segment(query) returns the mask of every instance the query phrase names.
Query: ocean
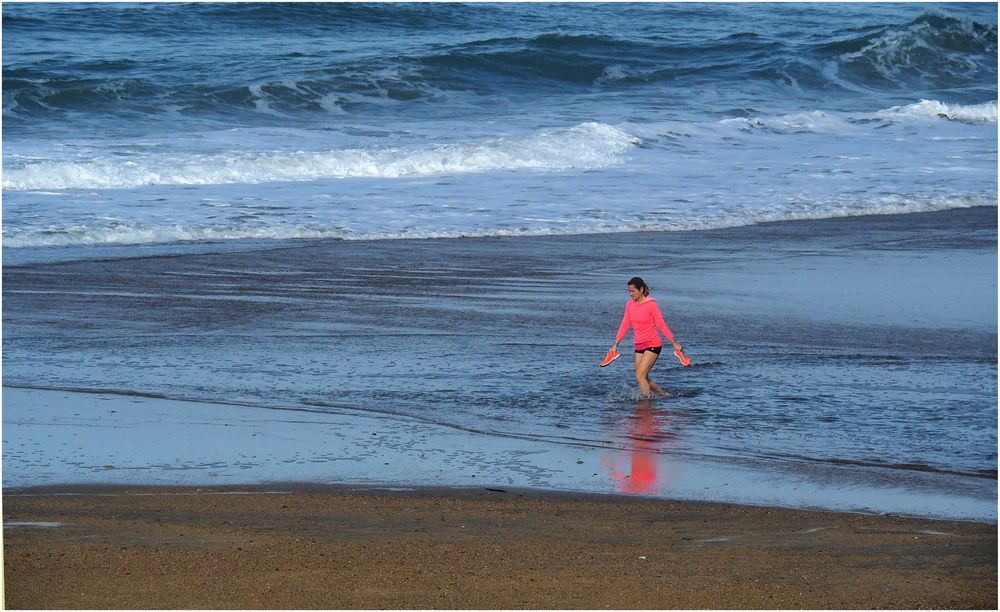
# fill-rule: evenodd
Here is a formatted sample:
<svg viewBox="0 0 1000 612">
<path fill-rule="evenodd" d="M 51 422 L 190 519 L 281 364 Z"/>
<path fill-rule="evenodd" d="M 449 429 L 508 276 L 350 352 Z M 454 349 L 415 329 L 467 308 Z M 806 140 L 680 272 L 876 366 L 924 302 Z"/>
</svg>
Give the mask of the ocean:
<svg viewBox="0 0 1000 612">
<path fill-rule="evenodd" d="M 84 259 L 95 247 L 266 239 L 373 239 L 695 230 L 777 220 L 948 209 L 996 203 L 996 11 L 994 5 L 518 4 L 477 5 L 245 4 L 45 5 L 9 3 L 3 10 L 4 245 L 13 261 L 47 255 L 35 249 L 64 247 L 59 257 Z"/>
<path fill-rule="evenodd" d="M 996 274 L 997 138 L 997 9 L 995 4 L 333 4 L 3 4 L 3 380 L 5 387 L 82 391 L 417 420 L 487 438 L 627 451 L 639 440 L 654 454 L 785 471 L 840 472 L 885 486 L 997 496 Z M 674 396 L 639 414 L 628 354 L 610 371 L 596 368 L 620 320 L 628 277 L 645 276 L 696 365 L 681 369 L 665 354 L 655 372 Z M 5 483 L 32 484 L 10 467 L 20 451 L 4 435 Z M 553 474 L 532 486 L 556 486 Z"/>
</svg>

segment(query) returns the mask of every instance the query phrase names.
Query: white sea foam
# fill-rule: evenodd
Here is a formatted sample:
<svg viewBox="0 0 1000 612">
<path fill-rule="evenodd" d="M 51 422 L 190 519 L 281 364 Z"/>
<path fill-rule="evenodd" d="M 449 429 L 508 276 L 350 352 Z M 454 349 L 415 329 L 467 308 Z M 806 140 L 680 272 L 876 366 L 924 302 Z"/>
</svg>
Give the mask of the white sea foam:
<svg viewBox="0 0 1000 612">
<path fill-rule="evenodd" d="M 596 78 L 594 82 L 595 85 L 605 85 L 623 80 L 629 76 L 624 67 L 620 65 L 611 65 L 604 68 L 601 75 Z"/>
<path fill-rule="evenodd" d="M 843 131 L 849 127 L 849 123 L 844 119 L 833 114 L 818 111 L 796 113 L 772 117 L 735 118 L 720 120 L 720 124 L 726 126 L 734 126 L 743 131 L 747 132 L 760 129 L 780 133 L 818 132 L 835 133 Z"/>
<path fill-rule="evenodd" d="M 112 222 L 70 225 L 63 227 L 49 226 L 43 229 L 12 230 L 4 227 L 3 246 L 7 248 L 158 244 L 186 242 L 215 242 L 233 240 L 299 240 L 314 239 L 381 240 L 570 235 L 606 233 L 668 231 L 698 231 L 750 225 L 767 222 L 812 220 L 867 215 L 905 214 L 984 206 L 997 206 L 997 200 L 994 194 L 987 197 L 928 197 L 881 196 L 864 201 L 838 200 L 796 205 L 792 204 L 766 209 L 748 209 L 726 212 L 694 210 L 667 221 L 649 222 L 626 218 L 602 220 L 571 219 L 541 219 L 534 225 L 512 227 L 507 225 L 473 227 L 417 226 L 401 230 L 378 224 L 378 215 L 369 215 L 375 221 L 355 230 L 298 224 L 266 223 L 249 227 Z"/>
<path fill-rule="evenodd" d="M 267 240 L 341 238 L 345 237 L 343 230 L 335 229 L 324 230 L 297 225 L 280 225 L 249 227 L 193 227 L 180 224 L 157 225 L 144 223 L 116 223 L 108 225 L 76 225 L 18 232 L 8 236 L 6 230 L 3 240 L 3 246 L 9 248 L 109 245 L 156 244 L 183 242 L 214 242 L 228 240 Z"/>
<path fill-rule="evenodd" d="M 790 134 L 807 132 L 818 133 L 844 134 L 854 130 L 852 121 L 859 119 L 878 119 L 896 121 L 904 121 L 908 119 L 924 120 L 928 119 L 953 121 L 969 123 L 997 123 L 997 102 L 993 101 L 972 105 L 950 104 L 933 100 L 921 100 L 917 103 L 901 106 L 896 106 L 873 113 L 860 115 L 843 115 L 818 110 L 777 116 L 768 116 L 742 117 L 724 119 L 718 122 L 721 126 L 735 128 L 747 133 L 759 130 L 773 133 Z M 633 130 L 636 134 L 643 135 L 640 130 Z"/>
<path fill-rule="evenodd" d="M 916 103 L 904 106 L 898 106 L 879 111 L 876 115 L 882 118 L 896 119 L 909 117 L 924 118 L 938 118 L 950 120 L 977 123 L 997 123 L 997 101 L 991 101 L 980 104 L 972 105 L 948 104 L 940 101 L 923 99 Z"/>
<path fill-rule="evenodd" d="M 328 178 L 393 178 L 449 174 L 528 170 L 557 170 L 602 168 L 620 163 L 622 154 L 638 142 L 635 137 L 615 127 L 598 123 L 584 123 L 573 127 L 548 131 L 525 137 L 509 137 L 470 143 L 445 144 L 413 149 L 396 148 L 282 152 L 231 153 L 207 155 L 139 155 L 127 160 L 102 158 L 85 161 L 37 161 L 5 169 L 2 188 L 13 191 L 77 189 L 127 189 L 153 185 L 202 185 L 314 180 Z"/>
</svg>

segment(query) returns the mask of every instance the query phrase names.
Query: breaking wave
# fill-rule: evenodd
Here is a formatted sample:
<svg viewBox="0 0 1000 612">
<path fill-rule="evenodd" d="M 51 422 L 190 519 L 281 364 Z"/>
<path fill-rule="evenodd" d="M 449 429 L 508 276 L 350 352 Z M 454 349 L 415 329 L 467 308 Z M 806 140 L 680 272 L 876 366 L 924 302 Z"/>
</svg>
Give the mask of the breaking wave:
<svg viewBox="0 0 1000 612">
<path fill-rule="evenodd" d="M 877 115 L 884 118 L 916 117 L 925 118 L 936 118 L 973 123 L 997 123 L 997 101 L 992 101 L 975 105 L 949 104 L 933 100 L 922 100 L 917 103 L 904 106 L 899 106 L 880 111 Z"/>
<path fill-rule="evenodd" d="M 620 163 L 622 154 L 639 142 L 636 138 L 614 127 L 598 123 L 585 123 L 570 128 L 548 131 L 525 137 L 507 137 L 479 142 L 437 145 L 418 149 L 382 148 L 317 151 L 237 153 L 179 156 L 136 156 L 129 159 L 112 158 L 83 161 L 32 161 L 4 169 L 3 188 L 10 191 L 77 189 L 126 189 L 154 185 L 202 185 L 312 180 L 334 178 L 394 178 L 451 174 L 531 170 L 552 171 L 602 168 Z"/>
<path fill-rule="evenodd" d="M 855 84 L 876 88 L 920 85 L 943 88 L 960 86 L 984 79 L 996 80 L 997 40 L 997 26 L 990 24 L 982 24 L 966 19 L 935 13 L 926 13 L 906 25 L 881 28 L 865 35 L 822 45 L 819 50 L 832 53 L 838 76 Z"/>
</svg>

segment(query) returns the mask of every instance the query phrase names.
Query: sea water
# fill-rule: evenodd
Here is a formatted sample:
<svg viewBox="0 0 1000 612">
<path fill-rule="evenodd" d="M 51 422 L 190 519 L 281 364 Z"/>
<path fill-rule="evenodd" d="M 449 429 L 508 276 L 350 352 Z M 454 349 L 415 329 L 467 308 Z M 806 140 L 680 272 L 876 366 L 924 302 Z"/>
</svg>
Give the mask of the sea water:
<svg viewBox="0 0 1000 612">
<path fill-rule="evenodd" d="M 124 392 L 270 407 L 396 415 L 493 437 L 624 450 L 649 442 L 649 452 L 802 469 L 855 465 L 887 485 L 982 491 L 996 486 L 996 213 L 977 213 L 942 231 L 924 221 L 880 235 L 878 216 L 997 206 L 997 13 L 989 4 L 376 4 L 5 4 L 3 8 L 3 150 L 4 384 Z M 626 356 L 614 374 L 594 368 L 620 319 L 624 279 L 640 271 L 663 296 L 670 319 L 697 365 L 668 375 L 673 401 L 639 415 Z M 738 229 L 763 222 L 855 217 L 828 236 L 789 228 L 757 238 Z M 817 268 L 865 291 L 832 292 Z M 497 239 L 543 236 L 523 249 Z M 574 235 L 622 235 L 583 244 Z M 688 251 L 701 259 L 678 265 Z"/>
</svg>

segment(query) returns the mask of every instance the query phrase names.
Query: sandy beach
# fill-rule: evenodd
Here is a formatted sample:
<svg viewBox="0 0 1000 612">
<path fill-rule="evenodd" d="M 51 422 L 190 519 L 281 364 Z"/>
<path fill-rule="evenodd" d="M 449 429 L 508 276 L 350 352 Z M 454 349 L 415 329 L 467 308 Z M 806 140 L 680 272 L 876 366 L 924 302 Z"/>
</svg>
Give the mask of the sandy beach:
<svg viewBox="0 0 1000 612">
<path fill-rule="evenodd" d="M 997 602 L 997 527 L 986 524 L 602 496 L 542 494 L 516 490 L 463 489 L 367 490 L 312 485 L 295 487 L 149 488 L 48 488 L 4 496 L 6 606 L 10 608 L 452 608 L 518 609 L 525 608 L 809 608 L 995 609 Z"/>
</svg>

